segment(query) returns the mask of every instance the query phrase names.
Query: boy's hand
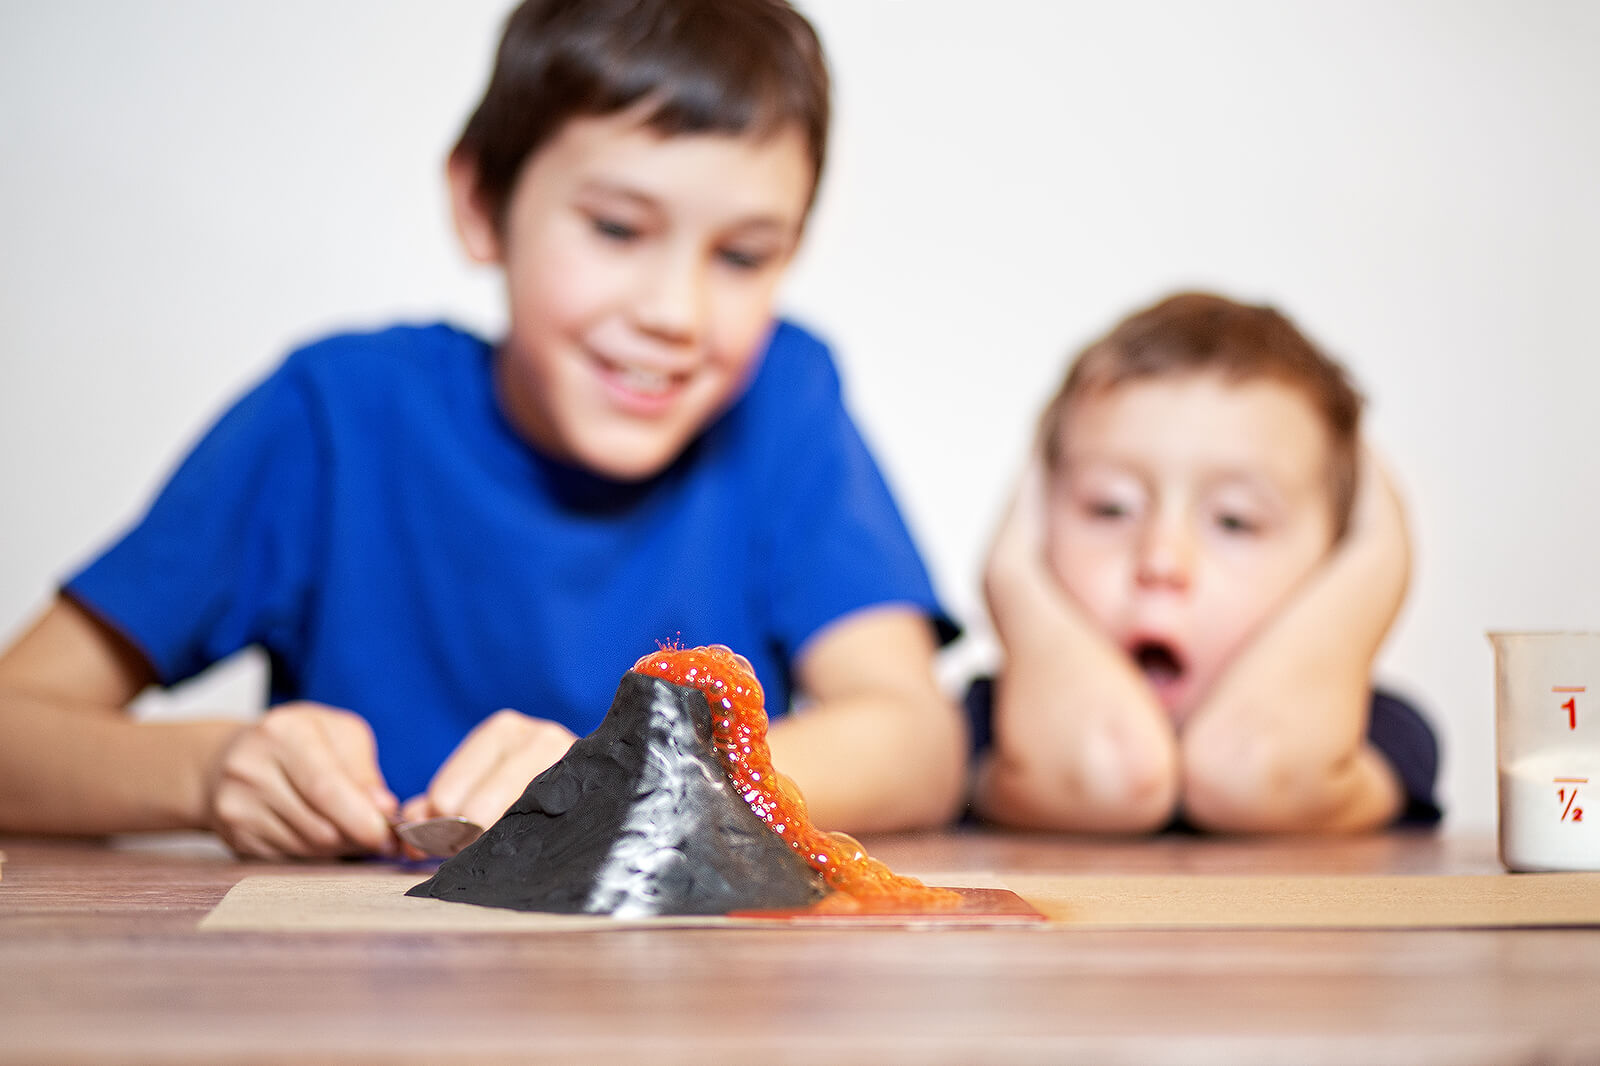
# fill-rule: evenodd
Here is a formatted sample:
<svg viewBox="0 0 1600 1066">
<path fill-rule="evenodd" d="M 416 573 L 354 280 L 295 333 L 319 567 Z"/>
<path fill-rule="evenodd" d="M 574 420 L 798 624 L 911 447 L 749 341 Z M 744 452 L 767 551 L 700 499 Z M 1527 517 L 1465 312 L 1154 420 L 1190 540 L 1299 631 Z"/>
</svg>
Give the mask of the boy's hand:
<svg viewBox="0 0 1600 1066">
<path fill-rule="evenodd" d="M 1046 479 L 1040 458 L 1034 454 L 1023 473 L 992 542 L 984 571 L 984 588 L 990 611 L 1002 641 L 1009 644 L 1035 631 L 1040 616 L 1067 612 L 1073 607 L 1048 566 L 1045 557 L 1045 515 Z"/>
<path fill-rule="evenodd" d="M 524 791 L 529 781 L 561 758 L 577 737 L 560 724 L 504 709 L 487 718 L 471 731 L 438 771 L 425 794 L 407 801 L 401 814 L 407 819 L 445 815 L 465 817 L 484 827 L 494 824 Z"/>
<path fill-rule="evenodd" d="M 223 751 L 211 775 L 208 806 L 212 827 L 240 855 L 264 858 L 319 857 L 392 852 L 394 843 L 388 820 L 399 804 L 384 784 L 377 764 L 375 742 L 369 725 L 355 713 L 308 702 L 293 702 L 271 709 L 253 725 L 240 731 Z"/>
<path fill-rule="evenodd" d="M 1394 477 L 1383 460 L 1369 443 L 1363 442 L 1358 469 L 1357 488 L 1345 539 L 1359 543 L 1372 542 L 1396 562 L 1398 586 L 1392 589 L 1396 612 L 1409 583 L 1411 560 L 1410 534 L 1404 506 Z"/>
<path fill-rule="evenodd" d="M 981 762 L 975 785 L 975 805 L 986 818 L 1003 824 L 1031 828 L 1129 832 L 1152 829 L 1170 820 L 1176 796 L 1176 737 L 1152 690 L 1122 652 L 1101 632 L 1056 576 L 1046 556 L 1048 483 L 1041 455 L 1034 451 L 996 535 L 985 568 L 985 593 L 1006 660 L 995 687 L 993 751 Z"/>
<path fill-rule="evenodd" d="M 1326 558 L 1238 653 L 1186 724 L 1183 745 L 1186 812 L 1197 825 L 1224 831 L 1364 830 L 1389 823 L 1405 801 L 1400 783 L 1385 759 L 1366 740 L 1373 663 L 1404 598 L 1410 571 L 1410 545 L 1404 509 L 1393 478 L 1371 447 L 1363 444 L 1354 504 L 1347 531 Z"/>
</svg>

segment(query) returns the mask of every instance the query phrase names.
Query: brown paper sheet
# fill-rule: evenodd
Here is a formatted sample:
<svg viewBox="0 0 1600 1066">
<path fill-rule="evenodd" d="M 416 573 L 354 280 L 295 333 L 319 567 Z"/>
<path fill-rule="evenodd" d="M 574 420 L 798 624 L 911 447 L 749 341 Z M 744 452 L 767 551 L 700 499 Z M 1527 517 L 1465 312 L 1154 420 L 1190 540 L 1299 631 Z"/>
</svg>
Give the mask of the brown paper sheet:
<svg viewBox="0 0 1600 1066">
<path fill-rule="evenodd" d="M 1052 929 L 1158 928 L 1472 928 L 1600 926 L 1600 873 L 1451 876 L 1060 876 L 966 874 L 918 876 L 927 883 L 954 887 L 1009 888 L 1046 916 Z M 451 932 L 615 930 L 621 928 L 774 926 L 794 923 L 693 916 L 636 919 L 530 913 L 405 896 L 405 891 L 423 878 L 415 873 L 373 872 L 344 875 L 260 876 L 244 878 L 199 924 L 202 930 Z"/>
<path fill-rule="evenodd" d="M 1049 918 L 1052 924 L 1076 928 L 1476 928 L 1600 926 L 1600 873 L 1563 873 L 1523 875 L 1226 876 L 1222 875 L 1054 877 L 1017 875 L 1004 877 L 1003 882 Z"/>
<path fill-rule="evenodd" d="M 514 911 L 404 895 L 407 890 L 426 878 L 422 873 L 356 872 L 346 875 L 251 876 L 241 880 L 199 924 L 201 930 L 446 932 L 509 931 L 559 932 L 650 927 L 698 928 L 793 925 L 792 917 L 730 919 L 724 916 L 672 916 L 636 919 Z M 926 883 L 977 889 L 1003 889 L 993 876 L 982 874 L 922 877 Z M 997 913 L 989 923 L 972 914 L 954 924 L 1015 924 L 1015 913 Z M 937 914 L 923 918 L 907 917 L 894 924 L 905 926 L 951 924 Z M 871 916 L 872 924 L 887 924 L 882 916 Z M 839 916 L 842 924 L 849 924 L 849 916 Z"/>
</svg>

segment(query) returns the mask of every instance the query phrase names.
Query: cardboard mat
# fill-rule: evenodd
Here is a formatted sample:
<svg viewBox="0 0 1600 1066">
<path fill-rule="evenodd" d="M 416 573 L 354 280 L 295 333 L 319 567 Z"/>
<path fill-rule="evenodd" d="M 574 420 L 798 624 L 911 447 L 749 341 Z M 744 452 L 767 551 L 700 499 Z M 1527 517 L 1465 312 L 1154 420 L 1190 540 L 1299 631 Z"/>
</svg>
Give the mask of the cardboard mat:
<svg viewBox="0 0 1600 1066">
<path fill-rule="evenodd" d="M 574 915 L 516 911 L 404 895 L 427 875 L 412 873 L 355 873 L 350 875 L 258 876 L 244 878 L 199 924 L 201 930 L 450 932 L 611 930 L 647 927 L 695 928 L 808 925 L 986 925 L 1040 924 L 1043 916 L 986 875 L 962 875 L 959 889 L 967 898 L 955 912 L 918 915 L 799 915 L 795 912 L 775 912 L 736 918 L 719 915 L 624 919 L 601 915 Z"/>
<path fill-rule="evenodd" d="M 925 883 L 975 889 L 1009 889 L 1048 920 L 1031 924 L 1057 929 L 1322 928 L 1483 928 L 1600 926 L 1600 873 L 1451 876 L 1147 876 L 962 875 L 917 874 Z M 599 916 L 529 913 L 405 896 L 424 874 L 386 871 L 330 875 L 245 877 L 200 923 L 201 930 L 450 932 L 615 930 L 621 928 L 789 926 L 801 923 L 773 919 L 684 916 L 628 920 Z M 827 924 L 913 927 L 949 924 L 906 916 L 865 920 L 840 916 Z M 954 923 L 969 925 L 1015 925 L 1019 918 L 994 908 L 986 919 Z"/>
<path fill-rule="evenodd" d="M 1015 875 L 1002 881 L 1045 915 L 1053 925 L 1077 928 L 1494 928 L 1600 926 L 1600 873 L 1509 875 L 1226 876 L 1222 875 L 1055 877 Z"/>
</svg>

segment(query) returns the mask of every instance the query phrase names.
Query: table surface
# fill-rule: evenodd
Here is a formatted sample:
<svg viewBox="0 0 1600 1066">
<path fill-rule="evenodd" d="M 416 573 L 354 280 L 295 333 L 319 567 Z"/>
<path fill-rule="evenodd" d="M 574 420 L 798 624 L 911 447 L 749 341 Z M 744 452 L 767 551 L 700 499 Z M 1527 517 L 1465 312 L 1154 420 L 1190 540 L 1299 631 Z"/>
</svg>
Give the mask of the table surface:
<svg viewBox="0 0 1600 1066">
<path fill-rule="evenodd" d="M 563 1061 L 956 1062 L 984 1061 L 1482 1063 L 1600 1061 L 1600 929 L 1357 930 L 789 929 L 633 929 L 535 934 L 197 932 L 196 925 L 243 876 L 347 870 L 351 867 L 240 863 L 198 836 L 103 843 L 0 838 L 0 1063 L 463 1062 Z M 1121 841 L 968 831 L 867 839 L 868 849 L 897 869 L 1067 874 L 1501 874 L 1491 838 L 1396 834 L 1361 838 L 1234 839 L 1180 836 Z"/>
</svg>

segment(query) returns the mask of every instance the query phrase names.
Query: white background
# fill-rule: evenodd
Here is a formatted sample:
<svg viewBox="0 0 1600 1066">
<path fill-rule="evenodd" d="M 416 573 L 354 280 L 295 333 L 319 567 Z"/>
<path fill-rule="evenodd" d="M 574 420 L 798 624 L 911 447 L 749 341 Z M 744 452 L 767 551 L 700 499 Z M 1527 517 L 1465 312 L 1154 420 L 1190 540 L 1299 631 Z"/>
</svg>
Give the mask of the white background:
<svg viewBox="0 0 1600 1066">
<path fill-rule="evenodd" d="M 1487 828 L 1494 818 L 1491 628 L 1600 628 L 1596 293 L 1600 221 L 1600 3 L 1391 0 L 1083 3 L 1061 0 L 808 0 L 836 71 L 837 111 L 832 161 L 807 247 L 785 292 L 784 307 L 835 342 L 854 407 L 895 485 L 947 598 L 974 636 L 948 666 L 952 678 L 989 657 L 976 576 L 986 540 L 1037 409 L 1070 354 L 1130 309 L 1181 286 L 1277 303 L 1349 366 L 1369 397 L 1369 429 L 1406 486 L 1418 548 L 1412 596 L 1381 661 L 1380 678 L 1421 700 L 1441 729 L 1450 825 Z M 490 331 L 501 321 L 496 278 L 466 265 L 452 242 L 440 164 L 485 78 L 505 0 L 0 1 L 0 639 L 10 639 L 49 599 L 54 583 L 130 521 L 199 430 L 294 343 L 332 329 L 444 316 Z M 226 671 L 153 713 L 250 701 L 261 683 L 259 665 Z"/>
</svg>

